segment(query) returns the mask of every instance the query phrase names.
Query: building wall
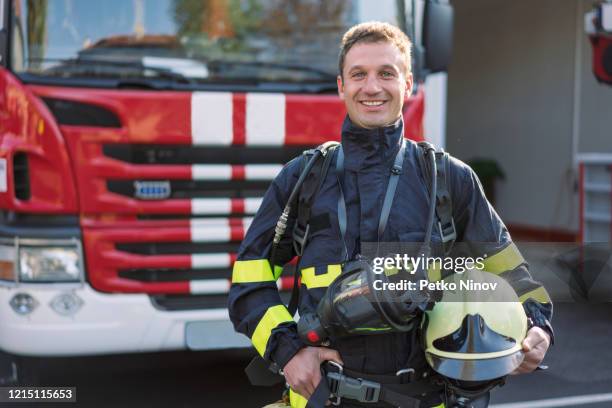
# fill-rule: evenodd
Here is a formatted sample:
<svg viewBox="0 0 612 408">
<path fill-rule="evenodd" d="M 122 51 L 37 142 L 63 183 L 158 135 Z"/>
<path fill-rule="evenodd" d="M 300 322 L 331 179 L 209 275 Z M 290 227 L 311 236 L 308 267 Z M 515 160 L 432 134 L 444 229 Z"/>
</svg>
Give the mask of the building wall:
<svg viewBox="0 0 612 408">
<path fill-rule="evenodd" d="M 506 179 L 497 185 L 497 210 L 507 224 L 519 224 L 548 229 L 577 229 L 577 212 L 575 186 L 573 129 L 575 108 L 574 99 L 575 52 L 578 24 L 582 21 L 576 17 L 583 11 L 578 1 L 538 0 L 455 0 L 455 37 L 453 61 L 448 74 L 447 150 L 464 161 L 474 158 L 488 158 L 496 160 L 506 174 Z M 584 132 L 593 132 L 588 126 L 596 126 L 584 123 L 579 128 Z M 603 108 L 594 103 L 597 110 L 601 113 Z"/>
</svg>

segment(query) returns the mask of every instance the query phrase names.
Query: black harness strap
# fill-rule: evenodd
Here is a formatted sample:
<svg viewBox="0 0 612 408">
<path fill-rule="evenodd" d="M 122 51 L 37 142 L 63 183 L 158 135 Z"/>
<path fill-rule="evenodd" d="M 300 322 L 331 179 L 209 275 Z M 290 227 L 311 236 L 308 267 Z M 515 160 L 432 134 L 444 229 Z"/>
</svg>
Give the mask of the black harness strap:
<svg viewBox="0 0 612 408">
<path fill-rule="evenodd" d="M 337 214 L 339 226 L 339 229 L 344 248 L 344 254 L 343 259 L 347 261 L 349 256 L 345 238 L 347 226 L 347 219 L 345 199 L 343 191 L 344 181 L 344 157 L 343 150 L 340 146 L 338 150 L 338 156 L 336 162 L 336 174 L 339 187 L 339 196 L 337 208 Z"/>
<path fill-rule="evenodd" d="M 406 146 L 406 141 L 402 139 L 400 148 L 395 158 L 388 183 L 387 190 L 384 199 L 378 226 L 377 255 L 379 251 L 379 247 L 384 235 L 388 221 L 395 194 L 399 180 L 400 175 L 402 174 L 402 170 Z"/>
<path fill-rule="evenodd" d="M 312 206 L 317 195 L 323 184 L 332 161 L 333 155 L 339 144 L 334 144 L 326 149 L 324 159 L 321 164 L 317 163 L 313 168 L 304 183 L 297 200 L 297 216 L 292 233 L 293 243 L 293 247 L 298 258 L 294 271 L 292 292 L 288 306 L 289 313 L 294 316 L 298 308 L 299 302 L 299 290 L 298 279 L 300 272 L 300 261 L 310 233 L 320 228 L 324 228 L 330 224 L 328 215 L 325 222 L 325 216 L 311 218 L 311 214 Z M 309 151 L 304 153 L 307 162 Z"/>
<path fill-rule="evenodd" d="M 322 164 L 317 162 L 308 175 L 300 191 L 297 201 L 297 214 L 296 219 L 292 233 L 294 249 L 298 257 L 302 255 L 308 239 L 309 234 L 312 230 L 311 213 L 314 200 L 323 184 L 330 166 L 333 156 L 333 152 L 337 149 L 338 143 L 327 148 Z M 304 152 L 305 159 L 303 163 L 307 162 L 310 155 L 312 155 L 312 150 Z"/>
<path fill-rule="evenodd" d="M 425 180 L 432 180 L 431 168 L 425 159 L 428 150 L 434 150 L 435 154 L 437 173 L 435 176 L 437 180 L 436 199 L 436 208 L 437 224 L 444 248 L 444 253 L 449 254 L 457 237 L 457 233 L 454 221 L 453 214 L 452 196 L 448 187 L 448 177 L 450 165 L 448 153 L 442 150 L 436 151 L 434 146 L 427 142 L 419 142 L 418 145 L 422 151 L 418 155 L 418 161 Z M 430 183 L 425 183 L 429 193 Z"/>
<path fill-rule="evenodd" d="M 395 157 L 388 182 L 379 220 L 378 229 L 378 245 L 382 240 L 388 221 L 400 175 L 402 174 L 403 165 L 406 147 L 406 141 L 402 139 L 400 147 Z M 343 190 L 344 182 L 344 157 L 342 147 L 340 146 L 336 163 L 336 173 L 338 178 L 340 194 L 338 204 L 338 219 L 341 236 L 344 243 L 345 251 L 345 259 L 348 259 L 347 247 L 345 237 L 347 225 L 347 216 L 345 200 Z"/>
<path fill-rule="evenodd" d="M 415 408 L 420 406 L 420 398 L 431 394 L 440 392 L 444 387 L 442 383 L 436 380 L 437 376 L 421 378 L 408 382 L 403 382 L 401 376 L 391 376 L 371 375 L 347 370 L 341 373 L 331 364 L 327 363 L 322 366 L 322 379 L 308 401 L 306 408 L 324 408 L 330 398 L 338 402 L 343 398 L 364 403 L 371 403 L 384 402 L 400 408 Z"/>
</svg>

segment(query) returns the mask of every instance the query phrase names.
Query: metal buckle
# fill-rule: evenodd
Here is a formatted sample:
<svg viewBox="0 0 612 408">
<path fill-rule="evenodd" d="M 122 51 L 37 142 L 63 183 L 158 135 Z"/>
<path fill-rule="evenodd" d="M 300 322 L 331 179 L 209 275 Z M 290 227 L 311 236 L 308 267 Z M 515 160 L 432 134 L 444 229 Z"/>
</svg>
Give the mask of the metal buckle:
<svg viewBox="0 0 612 408">
<path fill-rule="evenodd" d="M 396 377 L 399 377 L 404 375 L 409 374 L 409 381 L 413 381 L 415 376 L 416 372 L 413 368 L 407 368 L 399 370 L 396 373 Z"/>
<path fill-rule="evenodd" d="M 336 380 L 329 378 L 329 372 L 327 376 L 329 381 L 330 391 L 334 394 L 335 394 L 338 388 L 338 384 L 337 384 Z M 338 369 L 340 374 L 344 373 L 343 372 L 343 366 L 338 363 L 335 362 L 330 360 L 331 361 L 327 361 L 327 363 L 337 368 Z M 336 400 L 331 402 L 333 406 L 339 406 L 341 402 L 341 397 L 337 395 L 336 396 Z"/>
<path fill-rule="evenodd" d="M 364 403 L 374 403 L 379 401 L 381 386 L 379 383 L 368 381 L 358 378 L 352 378 L 344 375 L 341 367 L 337 364 L 332 364 L 341 370 L 339 373 L 331 372 L 327 373 L 327 376 L 332 394 L 336 396 L 336 400 L 331 403 L 337 407 L 340 403 L 342 398 L 347 398 Z"/>
<path fill-rule="evenodd" d="M 455 240 L 457 236 L 456 230 L 453 217 L 452 219 L 451 217 L 451 221 L 443 226 L 442 225 L 440 221 L 438 221 L 438 225 L 442 241 L 444 243 Z"/>
</svg>

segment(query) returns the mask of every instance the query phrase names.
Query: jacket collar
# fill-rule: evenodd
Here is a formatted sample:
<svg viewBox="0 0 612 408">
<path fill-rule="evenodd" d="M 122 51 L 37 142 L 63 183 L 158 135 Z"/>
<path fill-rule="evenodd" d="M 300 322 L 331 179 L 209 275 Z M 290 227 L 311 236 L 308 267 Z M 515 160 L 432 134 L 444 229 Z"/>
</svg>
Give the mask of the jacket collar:
<svg viewBox="0 0 612 408">
<path fill-rule="evenodd" d="M 345 168 L 349 170 L 356 171 L 362 170 L 383 164 L 387 164 L 393 161 L 398 150 L 403 137 L 404 125 L 401 117 L 394 123 L 384 127 L 369 129 L 362 128 L 354 124 L 347 115 L 342 126 L 342 134 L 341 141 L 345 158 Z"/>
</svg>

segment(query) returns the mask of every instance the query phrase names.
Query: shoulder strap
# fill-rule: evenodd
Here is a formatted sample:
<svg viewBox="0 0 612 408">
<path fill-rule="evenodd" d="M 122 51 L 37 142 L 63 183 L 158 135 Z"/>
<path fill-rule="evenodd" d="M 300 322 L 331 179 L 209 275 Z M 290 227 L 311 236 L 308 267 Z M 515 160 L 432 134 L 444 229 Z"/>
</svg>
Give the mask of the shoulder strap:
<svg viewBox="0 0 612 408">
<path fill-rule="evenodd" d="M 293 246 L 297 255 L 301 256 L 306 245 L 310 231 L 313 227 L 318 230 L 326 226 L 322 220 L 311 220 L 311 212 L 314 201 L 326 177 L 333 157 L 333 153 L 340 143 L 335 142 L 328 142 L 316 148 L 323 150 L 323 160 L 319 160 L 313 167 L 304 182 L 300 190 L 295 209 L 296 219 L 293 230 Z M 312 150 L 308 150 L 303 153 L 306 158 L 303 162 L 307 161 L 308 157 L 312 155 Z"/>
<path fill-rule="evenodd" d="M 323 152 L 323 160 L 318 160 L 310 171 L 301 188 L 295 204 L 291 204 L 298 207 L 294 210 L 297 214 L 292 234 L 292 242 L 293 248 L 298 258 L 294 271 L 292 291 L 288 306 L 289 313 L 293 316 L 297 311 L 299 300 L 299 290 L 298 279 L 300 272 L 300 260 L 308 240 L 308 237 L 312 226 L 316 229 L 323 228 L 324 221 L 311 219 L 311 212 L 314 201 L 326 177 L 333 157 L 333 153 L 340 144 L 337 142 L 328 142 L 316 148 Z M 303 152 L 305 159 L 301 162 L 305 164 L 313 153 L 313 149 Z"/>
<path fill-rule="evenodd" d="M 449 160 L 448 153 L 441 149 L 437 150 L 433 145 L 427 142 L 419 142 L 418 145 L 421 150 L 418 155 L 419 165 L 426 181 L 426 186 L 429 191 L 431 185 L 432 171 L 429 164 L 425 159 L 426 154 L 428 150 L 435 150 L 435 155 L 437 172 L 436 176 L 437 180 L 436 203 L 436 212 L 438 228 L 444 247 L 445 255 L 450 251 L 457 237 L 457 233 L 453 217 L 453 207 L 447 175 L 449 171 Z"/>
<path fill-rule="evenodd" d="M 402 137 L 400 148 L 396 155 L 392 169 L 384 199 L 378 226 L 378 246 L 382 240 L 387 224 L 399 179 L 402 172 L 403 165 L 406 147 L 406 141 Z"/>
</svg>

